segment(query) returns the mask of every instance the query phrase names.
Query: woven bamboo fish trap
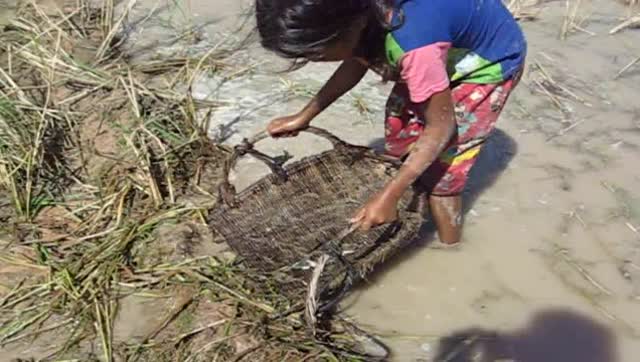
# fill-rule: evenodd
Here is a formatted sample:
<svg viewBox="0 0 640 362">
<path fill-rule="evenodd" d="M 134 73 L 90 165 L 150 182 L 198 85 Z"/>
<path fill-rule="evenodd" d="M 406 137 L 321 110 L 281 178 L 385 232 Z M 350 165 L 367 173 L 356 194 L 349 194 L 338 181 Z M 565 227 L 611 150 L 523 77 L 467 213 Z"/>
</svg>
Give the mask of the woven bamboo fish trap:
<svg viewBox="0 0 640 362">
<path fill-rule="evenodd" d="M 365 276 L 377 265 L 412 241 L 417 235 L 423 217 L 408 210 L 413 198 L 409 193 L 400 201 L 398 222 L 378 227 L 367 233 L 355 231 L 348 221 L 359 208 L 394 176 L 399 166 L 398 162 L 376 154 L 369 148 L 348 144 L 324 130 L 312 127 L 306 131 L 325 138 L 332 143 L 333 149 L 292 163 L 284 167 L 272 158 L 254 148 L 254 144 L 268 137 L 264 132 L 235 147 L 225 165 L 224 178 L 220 191 L 222 201 L 210 214 L 210 225 L 250 267 L 269 275 L 271 280 L 277 280 L 278 287 L 293 297 L 302 297 L 307 293 L 312 295 L 312 299 L 327 308 L 339 300 L 353 284 Z M 272 172 L 238 194 L 229 181 L 229 174 L 239 158 L 249 154 L 268 165 Z"/>
</svg>

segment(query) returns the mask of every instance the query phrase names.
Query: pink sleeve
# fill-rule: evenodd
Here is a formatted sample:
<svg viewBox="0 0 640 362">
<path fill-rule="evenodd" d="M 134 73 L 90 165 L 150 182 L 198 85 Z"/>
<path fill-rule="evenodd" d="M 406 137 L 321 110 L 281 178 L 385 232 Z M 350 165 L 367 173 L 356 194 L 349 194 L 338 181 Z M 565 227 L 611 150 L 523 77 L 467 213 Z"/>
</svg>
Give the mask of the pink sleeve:
<svg viewBox="0 0 640 362">
<path fill-rule="evenodd" d="M 449 77 L 447 71 L 447 55 L 452 43 L 440 42 L 410 51 L 405 54 L 401 61 L 401 77 L 407 84 L 411 101 L 415 103 L 425 102 L 434 94 L 442 91 L 449 87 Z"/>
</svg>

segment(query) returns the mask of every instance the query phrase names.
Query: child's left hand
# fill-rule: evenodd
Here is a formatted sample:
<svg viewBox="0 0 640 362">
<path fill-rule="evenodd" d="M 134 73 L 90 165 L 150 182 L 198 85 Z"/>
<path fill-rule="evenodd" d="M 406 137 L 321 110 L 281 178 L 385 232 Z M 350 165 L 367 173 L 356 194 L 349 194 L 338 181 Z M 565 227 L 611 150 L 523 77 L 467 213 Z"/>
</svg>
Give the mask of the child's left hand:
<svg viewBox="0 0 640 362">
<path fill-rule="evenodd" d="M 390 223 L 396 220 L 398 215 L 397 210 L 397 204 L 398 200 L 390 195 L 388 192 L 382 191 L 368 201 L 356 214 L 350 221 L 354 224 L 357 225 L 360 230 L 364 232 L 368 231 L 373 227 L 385 224 Z"/>
</svg>

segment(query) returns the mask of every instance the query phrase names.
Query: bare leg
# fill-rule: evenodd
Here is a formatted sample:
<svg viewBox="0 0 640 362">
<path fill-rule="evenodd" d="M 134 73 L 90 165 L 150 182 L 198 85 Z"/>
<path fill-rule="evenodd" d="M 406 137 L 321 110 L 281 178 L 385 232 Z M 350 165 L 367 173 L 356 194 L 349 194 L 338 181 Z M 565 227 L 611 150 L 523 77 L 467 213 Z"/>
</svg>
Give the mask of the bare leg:
<svg viewBox="0 0 640 362">
<path fill-rule="evenodd" d="M 420 189 L 417 188 L 413 190 L 414 194 L 413 193 L 413 198 L 408 206 L 408 211 L 415 212 L 423 216 L 423 218 L 427 218 L 429 213 L 429 198 L 428 194 L 424 192 Z"/>
<path fill-rule="evenodd" d="M 462 198 L 460 195 L 456 196 L 441 196 L 429 195 L 429 203 L 431 215 L 436 225 L 440 241 L 445 244 L 452 245 L 459 243 L 461 238 L 462 226 Z"/>
</svg>

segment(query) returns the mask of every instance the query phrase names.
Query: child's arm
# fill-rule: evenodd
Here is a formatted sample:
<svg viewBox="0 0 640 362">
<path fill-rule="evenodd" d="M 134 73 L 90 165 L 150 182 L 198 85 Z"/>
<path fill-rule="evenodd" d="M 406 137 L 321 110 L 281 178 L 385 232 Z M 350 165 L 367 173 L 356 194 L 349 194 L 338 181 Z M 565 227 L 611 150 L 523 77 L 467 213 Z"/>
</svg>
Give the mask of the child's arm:
<svg viewBox="0 0 640 362">
<path fill-rule="evenodd" d="M 270 122 L 267 128 L 268 132 L 274 137 L 280 137 L 295 136 L 301 130 L 307 128 L 313 119 L 336 100 L 359 83 L 366 73 L 368 68 L 354 58 L 344 61 L 318 93 L 299 113 L 289 116 L 278 118 Z"/>
<path fill-rule="evenodd" d="M 367 203 L 356 215 L 351 221 L 360 225 L 361 230 L 366 231 L 372 227 L 394 221 L 397 216 L 397 203 L 405 192 L 430 165 L 444 149 L 455 132 L 456 126 L 454 115 L 451 91 L 447 89 L 441 92 L 434 94 L 424 106 L 425 118 L 427 122 L 423 133 L 416 142 L 409 156 L 394 179 L 381 191 L 371 199 Z"/>
</svg>

